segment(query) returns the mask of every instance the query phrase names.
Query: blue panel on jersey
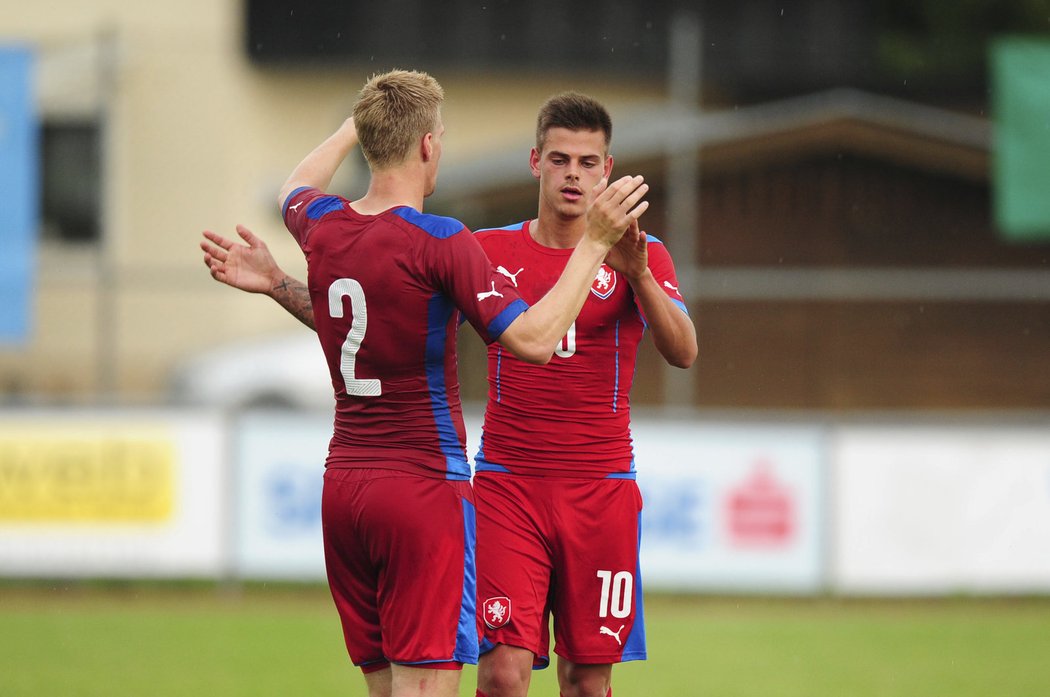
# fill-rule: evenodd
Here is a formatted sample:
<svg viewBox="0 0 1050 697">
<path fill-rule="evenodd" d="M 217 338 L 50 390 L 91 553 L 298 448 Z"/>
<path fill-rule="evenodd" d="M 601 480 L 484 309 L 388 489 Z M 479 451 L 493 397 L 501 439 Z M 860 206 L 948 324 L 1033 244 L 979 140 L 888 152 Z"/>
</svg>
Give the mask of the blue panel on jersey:
<svg viewBox="0 0 1050 697">
<path fill-rule="evenodd" d="M 410 223 L 423 230 L 432 236 L 441 239 L 447 239 L 466 227 L 456 219 L 422 213 L 408 206 L 393 209 L 393 213 Z"/>
<path fill-rule="evenodd" d="M 482 446 L 475 458 L 475 468 L 477 472 L 489 472 L 510 473 L 510 470 L 504 466 L 489 462 L 484 459 L 483 448 Z"/>
<path fill-rule="evenodd" d="M 647 234 L 647 243 L 651 243 L 664 244 L 663 242 L 654 236 L 649 234 Z"/>
<path fill-rule="evenodd" d="M 312 188 L 308 186 L 302 186 L 293 190 L 286 198 L 282 207 L 282 217 L 286 214 L 288 206 L 291 200 L 297 195 L 301 192 L 310 188 Z"/>
<path fill-rule="evenodd" d="M 518 223 L 513 224 L 502 227 L 494 228 L 487 228 L 480 230 L 474 232 L 501 231 L 519 231 L 523 229 L 525 224 L 528 221 L 523 221 Z"/>
<path fill-rule="evenodd" d="M 320 218 L 332 211 L 343 209 L 343 201 L 339 197 L 333 196 L 324 196 L 316 199 L 307 207 L 306 214 L 308 219 L 315 220 Z"/>
<path fill-rule="evenodd" d="M 529 308 L 528 304 L 520 298 L 515 300 L 493 319 L 486 329 L 490 338 L 494 340 L 498 338 L 515 319 Z"/>
<path fill-rule="evenodd" d="M 462 499 L 464 530 L 464 579 L 462 591 L 462 601 L 457 633 L 457 642 L 454 657 L 456 661 L 473 664 L 477 662 L 479 653 L 476 608 L 477 581 L 475 555 L 476 543 L 476 514 L 474 506 L 468 501 Z"/>
<path fill-rule="evenodd" d="M 449 479 L 470 478 L 470 468 L 465 456 L 464 448 L 454 424 L 448 401 L 448 395 L 445 377 L 445 359 L 447 336 L 447 325 L 452 313 L 455 309 L 450 299 L 441 294 L 435 294 L 428 303 L 427 335 L 425 349 L 425 367 L 432 410 L 439 439 L 439 447 L 446 457 L 446 463 Z"/>
<path fill-rule="evenodd" d="M 618 397 L 619 371 L 620 373 L 619 361 L 620 347 L 619 336 L 620 320 L 616 320 L 614 338 L 615 348 L 614 360 L 615 374 L 613 389 L 613 395 L 612 410 L 614 413 L 618 411 L 618 405 L 617 401 Z"/>
<path fill-rule="evenodd" d="M 621 656 L 621 661 L 638 660 L 645 660 L 647 655 L 645 631 L 641 568 L 640 561 L 636 567 L 633 589 L 635 607 L 634 612 L 634 619 L 631 631 L 624 643 L 623 652 Z M 641 516 L 639 512 L 638 521 L 638 547 L 640 550 L 642 523 Z"/>
</svg>

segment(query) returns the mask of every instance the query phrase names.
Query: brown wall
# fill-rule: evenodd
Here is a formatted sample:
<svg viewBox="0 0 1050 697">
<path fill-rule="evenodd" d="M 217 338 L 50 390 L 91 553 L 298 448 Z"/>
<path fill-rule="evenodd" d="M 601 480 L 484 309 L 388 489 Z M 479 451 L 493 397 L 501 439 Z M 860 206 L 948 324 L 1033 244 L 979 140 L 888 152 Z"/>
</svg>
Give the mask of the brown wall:
<svg viewBox="0 0 1050 697">
<path fill-rule="evenodd" d="M 863 301 L 754 299 L 727 301 L 694 297 L 689 306 L 699 332 L 699 362 L 685 376 L 695 380 L 698 407 L 840 410 L 897 409 L 1044 409 L 1050 407 L 1050 371 L 1042 367 L 1050 356 L 1050 301 L 940 301 L 867 300 Z M 699 270 L 724 268 L 947 269 L 989 269 L 1050 270 L 1050 244 L 1011 244 L 1002 239 L 993 228 L 989 184 L 970 170 L 957 174 L 875 158 L 826 151 L 756 163 L 742 147 L 735 157 L 727 153 L 705 160 L 701 185 Z M 662 164 L 655 161 L 617 164 L 618 172 L 641 171 L 654 186 L 644 227 L 667 242 L 682 231 L 666 230 Z M 659 404 L 663 397 L 663 363 L 649 341 L 644 342 L 632 397 L 635 404 Z M 510 222 L 534 211 L 536 190 L 523 188 L 498 198 L 489 218 Z M 468 399 L 484 398 L 483 372 L 478 379 L 463 375 L 464 393 Z M 460 365 L 478 365 L 469 352 Z"/>
</svg>

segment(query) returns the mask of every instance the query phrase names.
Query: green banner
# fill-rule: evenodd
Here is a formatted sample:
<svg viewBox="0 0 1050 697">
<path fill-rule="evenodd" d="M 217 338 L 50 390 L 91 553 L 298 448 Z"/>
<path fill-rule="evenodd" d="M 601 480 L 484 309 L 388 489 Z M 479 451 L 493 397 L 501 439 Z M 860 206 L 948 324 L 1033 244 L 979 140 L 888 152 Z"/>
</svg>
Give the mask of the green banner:
<svg viewBox="0 0 1050 697">
<path fill-rule="evenodd" d="M 995 139 L 993 173 L 994 181 L 993 197 L 996 223 L 1003 237 L 1016 241 L 1050 241 L 1050 41 L 1025 38 L 1013 38 L 997 41 L 992 48 L 993 107 L 995 118 Z"/>
</svg>

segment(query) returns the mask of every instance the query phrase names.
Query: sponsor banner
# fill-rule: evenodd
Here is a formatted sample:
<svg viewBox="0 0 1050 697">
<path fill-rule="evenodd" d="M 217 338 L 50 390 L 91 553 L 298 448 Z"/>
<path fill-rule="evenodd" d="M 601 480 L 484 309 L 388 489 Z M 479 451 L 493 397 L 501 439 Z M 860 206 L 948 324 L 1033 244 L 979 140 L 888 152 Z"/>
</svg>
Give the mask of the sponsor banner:
<svg viewBox="0 0 1050 697">
<path fill-rule="evenodd" d="M 285 412 L 261 413 L 248 413 L 236 422 L 235 449 L 236 466 L 235 567 L 240 577 L 300 580 L 325 580 L 320 508 L 325 460 L 332 431 L 332 416 L 304 415 Z"/>
<path fill-rule="evenodd" d="M 223 570 L 223 513 L 222 424 L 215 418 L 181 416 L 169 412 L 0 412 L 0 566 L 6 574 L 24 576 L 185 576 L 216 576 Z"/>
<path fill-rule="evenodd" d="M 1045 592 L 1050 590 L 1050 434 L 1047 429 L 1003 426 L 881 426 L 877 427 L 843 427 L 837 432 L 832 453 L 836 463 L 832 580 L 837 589 L 845 593 L 910 594 L 973 592 Z"/>
<path fill-rule="evenodd" d="M 783 427 L 764 425 L 707 425 L 639 420 L 632 427 L 639 484 L 644 501 L 641 553 L 642 574 L 646 589 L 714 590 L 722 592 L 811 592 L 823 587 L 823 471 L 825 432 L 817 426 Z"/>
</svg>

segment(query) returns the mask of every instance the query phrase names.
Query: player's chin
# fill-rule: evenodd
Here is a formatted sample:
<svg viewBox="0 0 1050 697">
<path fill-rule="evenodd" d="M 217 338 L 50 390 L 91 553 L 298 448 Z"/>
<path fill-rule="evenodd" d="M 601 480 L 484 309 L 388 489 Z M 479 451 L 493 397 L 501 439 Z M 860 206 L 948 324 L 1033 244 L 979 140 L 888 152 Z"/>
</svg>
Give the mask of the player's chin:
<svg viewBox="0 0 1050 697">
<path fill-rule="evenodd" d="M 565 218 L 574 218 L 586 215 L 589 203 L 583 198 L 573 201 L 563 201 L 557 206 L 558 214 Z"/>
</svg>

